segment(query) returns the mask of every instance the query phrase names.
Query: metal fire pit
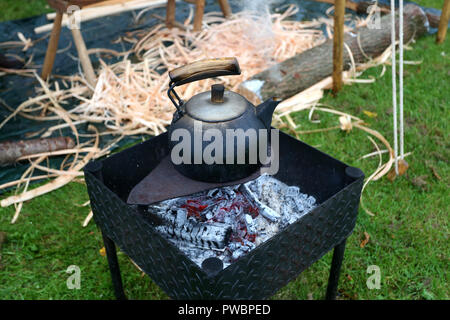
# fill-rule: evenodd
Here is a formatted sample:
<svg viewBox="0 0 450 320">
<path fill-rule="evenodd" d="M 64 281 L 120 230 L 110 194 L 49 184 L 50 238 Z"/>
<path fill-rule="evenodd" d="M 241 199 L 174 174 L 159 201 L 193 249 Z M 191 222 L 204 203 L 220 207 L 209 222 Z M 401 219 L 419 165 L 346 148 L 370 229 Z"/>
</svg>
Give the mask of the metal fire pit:
<svg viewBox="0 0 450 320">
<path fill-rule="evenodd" d="M 167 134 L 160 135 L 101 161 L 90 162 L 85 168 L 85 177 L 95 221 L 101 230 L 106 250 L 116 297 L 120 299 L 125 298 L 116 253 L 116 245 L 125 253 L 173 299 L 267 299 L 329 251 L 334 250 L 326 298 L 335 299 L 338 279 L 345 248 L 345 240 L 354 230 L 364 175 L 361 170 L 347 165 L 285 134 L 280 132 L 280 169 L 275 177 L 288 185 L 299 187 L 304 192 L 317 198 L 317 207 L 224 269 L 206 262 L 203 269 L 190 260 L 177 248 L 156 231 L 140 207 L 125 204 L 133 187 L 149 174 L 168 153 Z"/>
</svg>

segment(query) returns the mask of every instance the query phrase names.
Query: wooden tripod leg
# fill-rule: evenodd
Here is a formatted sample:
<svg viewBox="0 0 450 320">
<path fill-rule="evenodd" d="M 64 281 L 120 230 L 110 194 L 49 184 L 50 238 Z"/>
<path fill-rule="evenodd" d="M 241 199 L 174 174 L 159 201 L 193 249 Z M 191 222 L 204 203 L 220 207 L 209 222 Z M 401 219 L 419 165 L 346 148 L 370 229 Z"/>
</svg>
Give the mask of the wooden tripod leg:
<svg viewBox="0 0 450 320">
<path fill-rule="evenodd" d="M 175 21 L 175 0 L 168 0 L 166 8 L 166 27 L 170 29 L 170 28 L 174 27 Z"/>
<path fill-rule="evenodd" d="M 44 62 L 41 75 L 42 79 L 45 80 L 50 76 L 52 70 L 57 49 L 60 35 L 62 18 L 63 18 L 63 12 L 58 11 L 55 18 L 50 38 L 46 53 Z"/>
<path fill-rule="evenodd" d="M 220 7 L 226 19 L 230 17 L 232 13 L 231 8 L 228 2 L 228 0 L 218 0 Z"/>
<path fill-rule="evenodd" d="M 194 20 L 194 25 L 193 30 L 194 32 L 199 31 L 201 31 L 202 27 L 202 22 L 204 11 L 205 4 L 205 0 L 197 0 L 196 4 L 196 8 Z"/>
<path fill-rule="evenodd" d="M 437 36 L 436 41 L 439 45 L 441 42 L 442 44 L 445 39 L 448 27 L 448 24 L 450 16 L 450 0 L 445 0 L 442 10 L 441 15 L 439 22 Z"/>
<path fill-rule="evenodd" d="M 87 82 L 92 86 L 95 87 L 96 77 L 87 51 L 86 46 L 81 34 L 80 30 L 76 28 L 72 28 L 71 30 L 78 54 Z"/>
</svg>

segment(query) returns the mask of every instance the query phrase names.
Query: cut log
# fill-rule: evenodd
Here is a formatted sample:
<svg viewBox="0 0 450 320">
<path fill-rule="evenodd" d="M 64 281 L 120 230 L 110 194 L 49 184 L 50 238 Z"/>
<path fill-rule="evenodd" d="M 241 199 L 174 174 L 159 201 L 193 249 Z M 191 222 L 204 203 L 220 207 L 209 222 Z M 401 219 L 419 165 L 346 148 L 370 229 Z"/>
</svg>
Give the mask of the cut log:
<svg viewBox="0 0 450 320">
<path fill-rule="evenodd" d="M 288 98 L 312 86 L 332 74 L 333 68 L 332 52 L 333 48 L 333 40 L 329 39 L 324 43 L 273 66 L 243 82 L 239 87 L 239 92 L 252 102 L 257 103 L 273 97 L 284 99 Z M 391 44 L 391 27 L 390 16 L 385 16 L 380 19 L 380 29 L 359 28 L 345 34 L 344 39 L 345 46 L 350 49 L 355 63 L 364 63 L 382 54 Z M 422 9 L 415 5 L 409 4 L 404 7 L 404 41 L 408 42 L 411 38 L 416 38 L 426 33 L 428 21 Z M 349 70 L 351 66 L 351 59 L 347 48 L 344 48 L 344 57 L 343 64 L 344 70 Z M 397 15 L 396 20 L 397 29 L 399 24 Z"/>
<path fill-rule="evenodd" d="M 356 12 L 359 14 L 367 14 L 369 7 L 374 5 L 374 0 L 362 0 L 355 2 L 347 0 L 346 3 L 346 8 Z M 437 28 L 439 23 L 440 15 L 434 12 L 428 12 L 425 13 L 432 28 Z M 380 10 L 381 14 L 386 14 L 390 13 L 390 6 L 388 5 L 377 3 Z M 335 4 L 335 0 L 313 0 L 317 2 L 322 2 L 331 4 Z"/>
<path fill-rule="evenodd" d="M 75 144 L 72 138 L 68 137 L 58 137 L 56 138 L 49 138 L 41 139 L 25 140 L 5 142 L 0 143 L 0 165 L 6 165 L 11 164 L 21 157 L 40 153 L 56 151 L 60 150 L 73 148 Z"/>
</svg>

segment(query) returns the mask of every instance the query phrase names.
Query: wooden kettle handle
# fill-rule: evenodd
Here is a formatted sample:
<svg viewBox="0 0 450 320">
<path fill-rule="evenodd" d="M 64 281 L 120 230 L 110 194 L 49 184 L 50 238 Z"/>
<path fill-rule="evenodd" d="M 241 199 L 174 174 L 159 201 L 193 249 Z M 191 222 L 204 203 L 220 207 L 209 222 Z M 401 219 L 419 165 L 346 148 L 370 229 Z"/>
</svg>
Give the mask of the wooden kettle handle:
<svg viewBox="0 0 450 320">
<path fill-rule="evenodd" d="M 233 57 L 223 58 L 207 59 L 193 62 L 187 65 L 174 69 L 169 72 L 169 76 L 173 84 L 177 86 L 199 80 L 215 77 L 229 75 L 239 75 L 241 72 L 237 59 Z"/>
</svg>

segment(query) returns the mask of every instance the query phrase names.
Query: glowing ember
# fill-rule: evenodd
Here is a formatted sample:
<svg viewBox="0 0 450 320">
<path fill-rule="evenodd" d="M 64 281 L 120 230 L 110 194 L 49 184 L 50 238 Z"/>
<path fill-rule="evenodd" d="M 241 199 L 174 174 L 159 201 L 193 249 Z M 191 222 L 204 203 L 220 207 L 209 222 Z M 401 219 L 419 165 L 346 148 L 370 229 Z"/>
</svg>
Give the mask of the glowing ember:
<svg viewBox="0 0 450 320">
<path fill-rule="evenodd" d="M 225 267 L 232 263 L 286 227 L 314 208 L 316 201 L 314 197 L 301 193 L 298 187 L 288 186 L 280 181 L 268 175 L 262 175 L 257 179 L 245 184 L 219 188 L 183 197 L 163 201 L 148 207 L 148 213 L 158 218 L 159 223 L 155 228 L 172 242 L 176 244 L 188 257 L 200 266 L 203 260 L 210 257 L 216 257 L 222 260 Z"/>
</svg>

